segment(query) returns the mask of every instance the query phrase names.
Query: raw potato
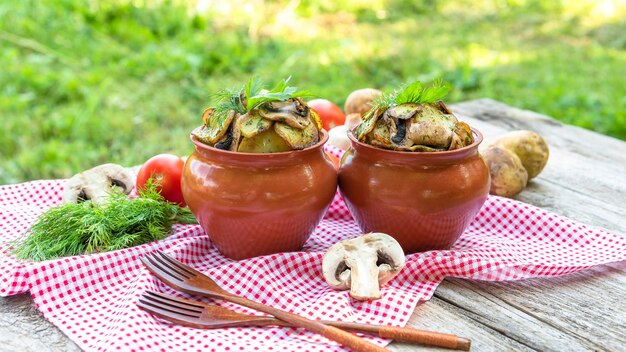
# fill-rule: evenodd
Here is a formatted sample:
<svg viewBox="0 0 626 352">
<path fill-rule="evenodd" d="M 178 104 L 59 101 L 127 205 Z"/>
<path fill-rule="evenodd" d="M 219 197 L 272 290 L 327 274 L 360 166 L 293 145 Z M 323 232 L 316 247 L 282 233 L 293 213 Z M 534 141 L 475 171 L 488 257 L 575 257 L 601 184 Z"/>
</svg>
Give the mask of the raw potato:
<svg viewBox="0 0 626 352">
<path fill-rule="evenodd" d="M 490 170 L 491 178 L 491 186 L 490 193 L 501 196 L 511 197 L 521 192 L 529 180 L 537 176 L 543 169 L 548 161 L 549 153 L 548 145 L 540 135 L 532 131 L 521 130 L 508 133 L 486 141 L 480 146 L 480 151 Z"/>
<path fill-rule="evenodd" d="M 346 119 L 344 125 L 350 130 L 356 126 L 362 121 L 361 116 L 361 114 L 356 113 L 346 114 Z"/>
<path fill-rule="evenodd" d="M 367 112 L 372 108 L 372 104 L 377 98 L 381 96 L 382 92 L 380 90 L 372 88 L 364 88 L 353 91 L 347 98 L 344 107 L 344 111 L 346 115 L 354 113 L 361 115 Z"/>
<path fill-rule="evenodd" d="M 516 195 L 522 191 L 527 184 L 528 178 L 528 174 L 521 161 L 517 155 L 507 149 L 497 146 L 492 146 L 481 152 L 483 157 L 487 163 L 491 174 L 491 182 L 490 193 L 498 196 L 511 197 Z"/>
<path fill-rule="evenodd" d="M 518 156 L 528 173 L 529 179 L 536 177 L 544 168 L 549 158 L 549 147 L 543 138 L 534 131 L 520 130 L 505 134 L 494 139 L 492 143 L 496 145 L 512 151 Z"/>
</svg>

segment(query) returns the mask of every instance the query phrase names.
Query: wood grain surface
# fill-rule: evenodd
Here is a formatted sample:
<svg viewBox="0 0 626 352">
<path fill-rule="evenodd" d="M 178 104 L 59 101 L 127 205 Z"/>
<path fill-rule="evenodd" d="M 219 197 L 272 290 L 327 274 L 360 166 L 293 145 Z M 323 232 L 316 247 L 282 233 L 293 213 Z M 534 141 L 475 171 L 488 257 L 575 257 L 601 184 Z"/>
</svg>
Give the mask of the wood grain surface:
<svg viewBox="0 0 626 352">
<path fill-rule="evenodd" d="M 472 351 L 626 351 L 626 262 L 602 266 L 561 277 L 510 282 L 483 282 L 449 278 L 440 285 L 431 300 L 418 305 L 407 326 L 454 334 L 472 338 Z M 513 130 L 524 129 L 534 130 L 546 138 L 550 146 L 550 161 L 543 172 L 516 198 L 584 223 L 604 228 L 621 235 L 626 235 L 626 142 L 572 126 L 562 124 L 546 116 L 529 111 L 520 110 L 489 99 L 482 99 L 451 105 L 452 109 L 459 117 L 480 130 L 487 137 Z M 37 312 L 28 293 L 0 299 L 0 351 L 79 351 L 77 347 Z M 438 351 L 439 349 L 396 343 L 389 345 L 391 351 Z"/>
</svg>

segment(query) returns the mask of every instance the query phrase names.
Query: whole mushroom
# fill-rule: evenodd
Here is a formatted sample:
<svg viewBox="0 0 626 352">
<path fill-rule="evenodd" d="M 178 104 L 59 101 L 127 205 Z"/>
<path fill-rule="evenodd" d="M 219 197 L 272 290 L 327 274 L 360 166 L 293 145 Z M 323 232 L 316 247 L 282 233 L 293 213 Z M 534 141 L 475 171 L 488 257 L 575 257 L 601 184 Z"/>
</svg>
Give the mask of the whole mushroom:
<svg viewBox="0 0 626 352">
<path fill-rule="evenodd" d="M 102 204 L 114 187 L 117 188 L 126 194 L 129 194 L 134 186 L 134 179 L 131 173 L 126 169 L 120 165 L 114 164 L 103 164 L 75 175 L 67 181 L 64 192 L 63 198 L 66 203 L 76 203 L 90 199 L 93 203 Z"/>
<path fill-rule="evenodd" d="M 350 297 L 361 301 L 381 298 L 380 286 L 387 283 L 396 276 L 405 265 L 405 256 L 400 244 L 392 237 L 383 233 L 369 233 L 358 237 L 338 242 L 331 246 L 324 255 L 322 267 L 325 280 L 333 289 L 344 290 L 350 289 Z"/>
</svg>

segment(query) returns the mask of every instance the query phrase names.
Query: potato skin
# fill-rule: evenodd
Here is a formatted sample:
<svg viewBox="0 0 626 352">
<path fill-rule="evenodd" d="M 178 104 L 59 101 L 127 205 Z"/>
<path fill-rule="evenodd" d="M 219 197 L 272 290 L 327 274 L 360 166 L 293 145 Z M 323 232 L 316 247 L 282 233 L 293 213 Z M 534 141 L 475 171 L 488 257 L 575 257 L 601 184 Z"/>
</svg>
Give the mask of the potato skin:
<svg viewBox="0 0 626 352">
<path fill-rule="evenodd" d="M 525 187 L 528 181 L 528 174 L 519 157 L 514 153 L 508 149 L 498 146 L 489 146 L 481 151 L 481 155 L 489 168 L 491 177 L 491 181 L 490 194 L 507 197 L 512 197 L 520 193 Z"/>
<path fill-rule="evenodd" d="M 344 107 L 344 111 L 346 115 L 354 113 L 361 115 L 370 110 L 372 106 L 371 104 L 379 97 L 380 97 L 382 93 L 380 90 L 372 88 L 364 88 L 353 91 L 347 98 Z"/>
<path fill-rule="evenodd" d="M 527 172 L 529 180 L 536 177 L 543 169 L 547 163 L 549 156 L 549 148 L 545 140 L 536 132 L 524 130 L 520 130 L 507 133 L 496 138 L 486 144 L 499 146 L 513 152 L 518 156 Z"/>
</svg>

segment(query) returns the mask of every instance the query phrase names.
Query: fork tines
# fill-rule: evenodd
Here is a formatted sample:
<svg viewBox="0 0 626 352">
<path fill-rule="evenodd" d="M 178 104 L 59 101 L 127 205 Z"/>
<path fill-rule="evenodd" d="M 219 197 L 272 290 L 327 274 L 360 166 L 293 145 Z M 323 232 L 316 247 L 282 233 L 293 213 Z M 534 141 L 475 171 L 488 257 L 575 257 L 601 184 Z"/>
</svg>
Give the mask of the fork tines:
<svg viewBox="0 0 626 352">
<path fill-rule="evenodd" d="M 141 260 L 148 269 L 158 269 L 160 274 L 164 274 L 173 278 L 179 281 L 183 281 L 197 275 L 198 274 L 194 272 L 188 267 L 184 266 L 161 251 L 157 251 L 146 255 L 140 258 Z"/>
<path fill-rule="evenodd" d="M 199 318 L 202 314 L 204 306 L 191 303 L 187 301 L 182 301 L 181 299 L 150 291 L 146 291 L 139 299 L 137 305 L 141 308 L 153 314 L 161 317 L 174 318 L 181 320 L 187 320 L 190 318 Z"/>
</svg>

